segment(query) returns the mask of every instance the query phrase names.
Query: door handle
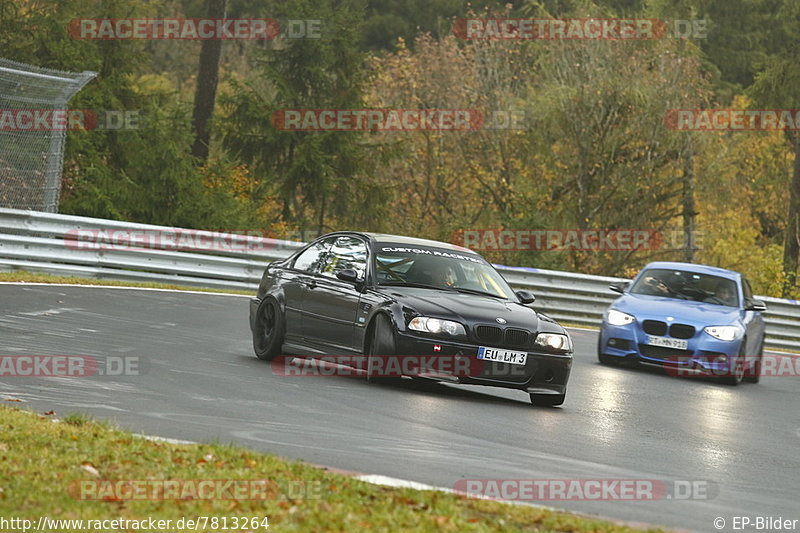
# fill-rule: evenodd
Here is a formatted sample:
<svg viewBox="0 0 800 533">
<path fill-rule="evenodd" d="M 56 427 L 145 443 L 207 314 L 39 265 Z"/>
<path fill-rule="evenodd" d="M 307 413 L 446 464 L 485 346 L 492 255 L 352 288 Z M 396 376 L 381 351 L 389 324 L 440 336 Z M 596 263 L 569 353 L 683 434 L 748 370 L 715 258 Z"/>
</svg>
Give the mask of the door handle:
<svg viewBox="0 0 800 533">
<path fill-rule="evenodd" d="M 316 288 L 317 285 L 315 280 L 310 280 L 306 282 L 306 287 L 310 289 L 312 289 Z"/>
</svg>

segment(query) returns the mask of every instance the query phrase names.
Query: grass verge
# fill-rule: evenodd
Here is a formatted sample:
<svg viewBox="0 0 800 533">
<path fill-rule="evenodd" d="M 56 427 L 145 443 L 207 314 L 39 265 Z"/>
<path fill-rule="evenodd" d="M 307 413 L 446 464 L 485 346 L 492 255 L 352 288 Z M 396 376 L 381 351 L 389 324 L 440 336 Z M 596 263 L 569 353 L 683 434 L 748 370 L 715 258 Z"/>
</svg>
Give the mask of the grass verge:
<svg viewBox="0 0 800 533">
<path fill-rule="evenodd" d="M 235 519 L 268 517 L 268 524 L 279 531 L 473 531 L 622 532 L 642 531 L 604 521 L 540 508 L 473 499 L 440 492 L 389 488 L 366 483 L 345 475 L 229 445 L 213 444 L 184 445 L 148 440 L 81 415 L 68 415 L 55 424 L 50 413 L 38 414 L 0 405 L 0 517 L 30 519 L 35 525 L 41 516 L 57 519 L 109 520 L 118 518 L 132 520 L 149 519 L 172 520 L 172 527 L 158 531 L 183 531 L 191 529 L 174 527 L 178 520 L 218 517 L 217 528 L 199 526 L 196 530 L 219 531 L 224 517 L 230 530 Z M 96 490 L 110 480 L 188 480 L 197 488 L 201 480 L 268 480 L 267 498 L 214 500 L 208 499 L 114 499 L 111 493 Z M 235 528 L 239 531 L 265 531 L 262 523 Z M 88 500 L 80 494 L 110 498 L 106 501 Z M 57 528 L 62 531 L 78 531 L 74 526 Z"/>
<path fill-rule="evenodd" d="M 220 289 L 184 286 L 164 283 L 123 281 L 61 276 L 46 274 L 33 273 L 21 270 L 12 272 L 0 272 L 0 282 L 44 283 L 63 284 L 72 284 L 106 286 L 118 286 L 142 288 L 149 288 L 219 293 L 253 295 L 255 291 Z"/>
</svg>

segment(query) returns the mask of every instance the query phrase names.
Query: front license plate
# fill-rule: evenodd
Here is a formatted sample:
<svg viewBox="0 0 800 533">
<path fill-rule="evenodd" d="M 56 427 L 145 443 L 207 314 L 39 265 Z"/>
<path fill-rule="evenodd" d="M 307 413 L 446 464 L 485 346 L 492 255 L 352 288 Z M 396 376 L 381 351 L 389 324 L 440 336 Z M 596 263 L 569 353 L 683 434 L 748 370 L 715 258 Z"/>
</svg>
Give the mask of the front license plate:
<svg viewBox="0 0 800 533">
<path fill-rule="evenodd" d="M 477 358 L 497 362 L 521 365 L 526 365 L 527 353 L 487 347 L 479 347 Z"/>
<path fill-rule="evenodd" d="M 677 349 L 686 350 L 688 347 L 688 340 L 675 339 L 666 337 L 651 336 L 647 336 L 647 344 L 653 346 L 657 346 Z"/>
</svg>

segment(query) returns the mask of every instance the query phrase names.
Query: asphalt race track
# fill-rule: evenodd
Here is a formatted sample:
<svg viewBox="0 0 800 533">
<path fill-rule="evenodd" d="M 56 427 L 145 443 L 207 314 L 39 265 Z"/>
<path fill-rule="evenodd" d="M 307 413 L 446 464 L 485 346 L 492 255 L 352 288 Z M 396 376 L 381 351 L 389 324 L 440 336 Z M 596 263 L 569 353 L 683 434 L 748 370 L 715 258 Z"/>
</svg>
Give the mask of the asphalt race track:
<svg viewBox="0 0 800 533">
<path fill-rule="evenodd" d="M 714 531 L 713 519 L 723 516 L 732 532 L 732 516 L 800 518 L 797 500 L 800 484 L 800 378 L 766 377 L 759 383 L 731 387 L 693 378 L 672 378 L 656 371 L 599 366 L 595 358 L 596 333 L 572 330 L 577 352 L 564 408 L 531 407 L 526 393 L 498 389 L 420 383 L 409 380 L 393 385 L 369 384 L 362 378 L 281 377 L 252 355 L 245 297 L 173 292 L 54 286 L 0 285 L 0 355 L 82 355 L 140 361 L 140 375 L 32 378 L 0 376 L 0 399 L 18 398 L 37 411 L 55 410 L 60 417 L 76 410 L 114 421 L 136 432 L 195 441 L 233 441 L 257 450 L 348 470 L 412 480 L 450 488 L 460 479 L 641 479 L 671 481 L 709 481 L 711 499 L 640 501 L 555 501 L 545 505 L 621 519 L 699 531 Z"/>
</svg>

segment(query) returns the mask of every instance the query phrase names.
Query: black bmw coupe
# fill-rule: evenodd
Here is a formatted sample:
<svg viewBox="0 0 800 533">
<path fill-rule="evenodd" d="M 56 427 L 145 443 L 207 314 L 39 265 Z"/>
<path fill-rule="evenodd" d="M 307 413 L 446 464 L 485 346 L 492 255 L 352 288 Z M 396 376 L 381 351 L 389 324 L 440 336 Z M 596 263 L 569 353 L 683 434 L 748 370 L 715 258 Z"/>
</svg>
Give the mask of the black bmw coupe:
<svg viewBox="0 0 800 533">
<path fill-rule="evenodd" d="M 392 235 L 356 232 L 336 232 L 322 236 L 284 260 L 271 263 L 264 272 L 255 298 L 250 301 L 250 319 L 255 355 L 267 361 L 288 353 L 301 358 L 325 359 L 332 355 L 363 362 L 368 374 L 378 375 L 390 358 L 415 358 L 412 370 L 405 359 L 395 367 L 404 375 L 441 381 L 519 389 L 529 393 L 532 404 L 557 406 L 564 402 L 574 348 L 565 328 L 530 307 L 535 297 L 527 291 L 514 291 L 492 265 L 472 250 L 441 242 Z"/>
</svg>

